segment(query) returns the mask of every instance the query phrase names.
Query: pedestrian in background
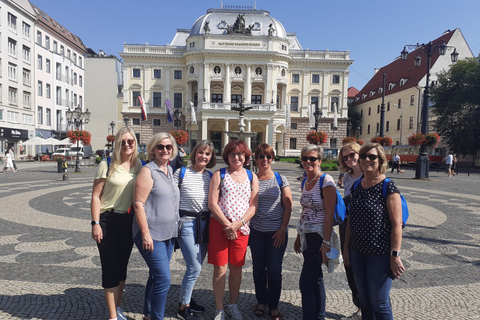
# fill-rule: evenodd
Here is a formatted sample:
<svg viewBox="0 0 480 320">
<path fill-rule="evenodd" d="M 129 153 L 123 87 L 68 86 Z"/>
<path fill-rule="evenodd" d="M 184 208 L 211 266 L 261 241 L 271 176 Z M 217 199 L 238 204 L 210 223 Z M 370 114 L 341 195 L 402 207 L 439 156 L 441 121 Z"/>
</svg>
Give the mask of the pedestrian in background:
<svg viewBox="0 0 480 320">
<path fill-rule="evenodd" d="M 210 215 L 210 210 L 208 207 L 208 198 L 210 181 L 212 174 L 205 168 L 213 168 L 216 164 L 216 158 L 214 154 L 214 147 L 212 142 L 208 140 L 202 140 L 196 144 L 191 153 L 191 161 L 192 165 L 176 171 L 174 175 L 174 179 L 180 190 L 180 197 L 181 201 L 179 206 L 180 220 L 179 234 L 177 239 L 184 258 L 187 270 L 184 275 L 180 291 L 179 302 L 179 308 L 177 312 L 177 317 L 184 320 L 196 319 L 192 312 L 203 312 L 206 308 L 198 304 L 192 298 L 192 294 L 195 283 L 200 274 L 203 262 L 207 252 L 208 235 Z"/>
<path fill-rule="evenodd" d="M 136 138 L 134 132 L 127 127 L 123 127 L 116 134 L 114 151 L 110 165 L 106 159 L 100 162 L 95 176 L 92 190 L 91 205 L 92 228 L 91 235 L 96 242 L 100 255 L 102 270 L 102 285 L 109 313 L 109 319 L 126 319 L 120 306 L 127 276 L 127 266 L 133 245 L 132 234 L 132 227 L 133 215 L 127 213 L 132 204 L 134 181 L 141 167 L 141 163 L 138 159 Z"/>
<path fill-rule="evenodd" d="M 242 278 L 242 268 L 244 264 L 250 231 L 249 222 L 255 213 L 258 203 L 258 177 L 245 169 L 244 165 L 250 162 L 251 152 L 244 140 L 233 140 L 226 145 L 222 156 L 228 167 L 215 172 L 210 183 L 209 200 L 209 207 L 212 213 L 210 222 L 208 252 L 208 262 L 214 265 L 213 282 L 213 287 L 216 307 L 215 320 L 221 320 L 225 319 L 223 304 L 225 289 L 227 266 L 229 270 L 229 304 L 226 308 L 233 320 L 240 320 L 244 318 L 237 306 L 237 302 Z M 223 178 L 221 172 L 225 173 Z"/>
<path fill-rule="evenodd" d="M 454 154 L 453 153 L 452 160 L 452 169 L 451 167 L 452 176 L 455 176 L 456 173 L 455 172 L 457 168 L 457 156 Z"/>
<path fill-rule="evenodd" d="M 3 173 L 7 173 L 6 172 L 8 169 L 9 168 L 13 171 L 11 172 L 15 172 L 14 165 L 13 167 L 12 157 L 8 149 L 6 152 L 5 150 L 5 160 L 4 164 Z"/>
<path fill-rule="evenodd" d="M 302 299 L 303 320 L 325 319 L 326 296 L 322 268 L 323 263 L 327 264 L 328 271 L 332 273 L 336 258 L 326 259 L 334 247 L 340 248 L 338 236 L 333 230 L 334 211 L 336 202 L 336 189 L 333 177 L 327 174 L 324 176 L 323 187 L 321 191 L 320 179 L 323 174 L 320 167 L 324 153 L 322 146 L 310 144 L 302 148 L 300 158 L 307 175 L 304 181 L 300 203 L 303 208 L 297 230 L 298 234 L 294 246 L 295 253 L 303 253 L 304 260 L 300 277 L 300 288 Z"/>
<path fill-rule="evenodd" d="M 172 172 L 175 173 L 177 169 L 183 167 L 184 165 L 183 158 L 184 158 L 186 154 L 182 147 L 178 147 L 178 151 L 176 157 L 168 163 L 172 169 Z"/>
<path fill-rule="evenodd" d="M 385 173 L 387 169 L 387 159 L 383 147 L 377 143 L 369 143 L 361 147 L 359 154 L 361 167 L 365 176 L 351 194 L 350 206 L 345 238 L 344 251 L 345 265 L 352 266 L 356 284 L 359 294 L 363 320 L 378 320 L 393 319 L 389 296 L 393 279 L 400 277 L 405 269 L 400 258 L 400 253 L 402 238 L 402 206 L 399 191 L 392 180 L 385 182 Z M 386 199 L 383 194 L 383 186 L 386 182 Z"/>
<path fill-rule="evenodd" d="M 16 165 L 15 158 L 14 150 L 14 146 L 12 146 L 9 150 L 9 152 L 11 156 L 12 161 L 14 169 L 16 170 L 14 171 L 19 171 Z"/>
<path fill-rule="evenodd" d="M 400 157 L 396 152 L 392 158 L 392 166 L 391 173 L 393 173 L 394 169 L 396 169 L 398 174 L 399 172 L 400 174 Z"/>
<path fill-rule="evenodd" d="M 177 152 L 177 145 L 173 137 L 169 133 L 161 132 L 151 137 L 147 142 L 146 149 L 150 162 L 143 167 L 138 176 L 135 184 L 134 197 L 135 219 L 133 225 L 133 233 L 134 241 L 149 269 L 149 276 L 145 290 L 144 313 L 144 319 L 159 320 L 164 319 L 165 306 L 171 280 L 169 263 L 174 249 L 175 239 L 178 235 L 179 209 L 179 189 L 173 178 L 172 168 L 168 165 L 168 161 L 173 159 Z"/>
<path fill-rule="evenodd" d="M 343 172 L 344 194 L 344 201 L 347 208 L 346 217 L 343 223 L 339 227 L 342 254 L 344 254 L 343 249 L 345 241 L 345 231 L 347 223 L 348 213 L 348 206 L 350 199 L 351 188 L 355 182 L 363 177 L 363 173 L 360 165 L 359 158 L 360 145 L 354 142 L 344 144 L 340 151 L 338 161 L 340 165 L 340 171 Z M 358 294 L 358 290 L 356 286 L 352 268 L 344 264 L 348 284 L 352 294 L 352 300 L 358 310 L 351 315 L 352 316 L 342 318 L 342 320 L 362 320 L 361 312 L 360 301 Z"/>
<path fill-rule="evenodd" d="M 448 177 L 452 176 L 452 169 L 453 159 L 453 155 L 450 153 L 442 160 L 445 161 L 447 167 L 447 171 Z"/>
<path fill-rule="evenodd" d="M 274 156 L 274 149 L 269 144 L 260 144 L 255 150 L 255 159 L 258 169 L 257 175 L 259 180 L 258 208 L 250 223 L 250 237 L 249 242 L 252 256 L 253 268 L 253 275 L 257 304 L 254 310 L 255 315 L 259 317 L 264 316 L 267 306 L 272 320 L 279 320 L 284 319 L 278 309 L 278 304 L 280 299 L 282 283 L 282 266 L 284 254 L 288 243 L 288 229 L 292 208 L 292 196 L 289 182 L 285 176 L 274 172 L 271 167 Z M 280 177 L 280 183 L 276 176 Z"/>
</svg>

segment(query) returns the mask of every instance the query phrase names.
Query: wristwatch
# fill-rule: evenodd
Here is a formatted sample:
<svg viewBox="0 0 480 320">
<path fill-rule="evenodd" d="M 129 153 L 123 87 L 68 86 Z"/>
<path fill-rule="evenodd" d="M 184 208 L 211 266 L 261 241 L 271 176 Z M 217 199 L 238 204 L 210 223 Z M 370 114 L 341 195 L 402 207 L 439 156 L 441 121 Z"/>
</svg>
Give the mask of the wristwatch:
<svg viewBox="0 0 480 320">
<path fill-rule="evenodd" d="M 92 226 L 96 225 L 100 223 L 99 221 L 92 220 L 91 223 Z"/>
<path fill-rule="evenodd" d="M 400 252 L 398 251 L 391 251 L 391 256 L 400 257 Z"/>
</svg>

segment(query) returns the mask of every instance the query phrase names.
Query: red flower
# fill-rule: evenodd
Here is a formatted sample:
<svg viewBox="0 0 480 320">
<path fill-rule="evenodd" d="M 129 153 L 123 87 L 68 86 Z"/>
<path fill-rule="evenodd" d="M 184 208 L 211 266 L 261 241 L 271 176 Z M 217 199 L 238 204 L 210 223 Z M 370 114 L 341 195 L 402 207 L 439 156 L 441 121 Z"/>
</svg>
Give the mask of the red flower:
<svg viewBox="0 0 480 320">
<path fill-rule="evenodd" d="M 357 142 L 359 145 L 363 145 L 364 143 L 364 141 L 362 140 L 357 140 Z"/>
<path fill-rule="evenodd" d="M 107 135 L 106 139 L 107 139 L 108 142 L 114 142 L 115 140 L 115 135 Z"/>
<path fill-rule="evenodd" d="M 373 137 L 371 140 L 371 142 L 380 144 L 384 146 L 389 146 L 393 144 L 393 139 L 392 141 L 391 137 L 383 137 L 379 136 L 377 137 Z"/>
<path fill-rule="evenodd" d="M 81 130 L 75 130 L 73 131 L 69 131 L 67 132 L 67 136 L 72 144 L 76 143 L 78 141 L 82 142 L 84 146 L 86 146 L 90 145 L 91 141 L 91 133 L 87 131 Z"/>
<path fill-rule="evenodd" d="M 345 137 L 343 140 L 343 144 L 349 143 L 352 142 L 357 142 L 357 140 L 353 137 Z"/>
<path fill-rule="evenodd" d="M 306 140 L 311 144 L 322 144 L 326 142 L 328 137 L 326 133 L 325 132 L 317 131 L 319 132 L 313 131 L 312 131 L 306 136 Z"/>
<path fill-rule="evenodd" d="M 174 137 L 177 144 L 180 145 L 187 143 L 188 141 L 189 136 L 187 132 L 183 130 L 173 130 L 169 133 Z"/>
</svg>

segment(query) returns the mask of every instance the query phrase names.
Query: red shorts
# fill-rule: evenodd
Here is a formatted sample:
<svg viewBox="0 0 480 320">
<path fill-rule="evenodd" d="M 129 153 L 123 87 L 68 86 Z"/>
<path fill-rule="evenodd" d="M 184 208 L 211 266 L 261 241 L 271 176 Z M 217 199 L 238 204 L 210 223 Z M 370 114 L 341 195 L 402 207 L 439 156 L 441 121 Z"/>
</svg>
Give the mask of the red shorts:
<svg viewBox="0 0 480 320">
<path fill-rule="evenodd" d="M 228 240 L 225 236 L 224 228 L 222 224 L 212 217 L 211 216 L 209 226 L 208 258 L 208 263 L 218 266 L 223 266 L 229 263 L 232 265 L 240 267 L 244 265 L 249 236 L 245 236 L 239 231 L 237 231 L 238 238 L 234 240 Z"/>
</svg>

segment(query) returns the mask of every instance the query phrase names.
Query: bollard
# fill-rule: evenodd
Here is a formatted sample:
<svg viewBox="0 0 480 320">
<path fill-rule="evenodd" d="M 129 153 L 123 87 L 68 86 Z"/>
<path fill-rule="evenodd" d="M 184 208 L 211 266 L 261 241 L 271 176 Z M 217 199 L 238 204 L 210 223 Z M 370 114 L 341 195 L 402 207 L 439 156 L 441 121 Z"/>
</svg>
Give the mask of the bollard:
<svg viewBox="0 0 480 320">
<path fill-rule="evenodd" d="M 64 171 L 63 180 L 68 180 L 67 167 L 68 167 L 66 162 L 65 162 L 61 165 L 64 167 Z"/>
</svg>

